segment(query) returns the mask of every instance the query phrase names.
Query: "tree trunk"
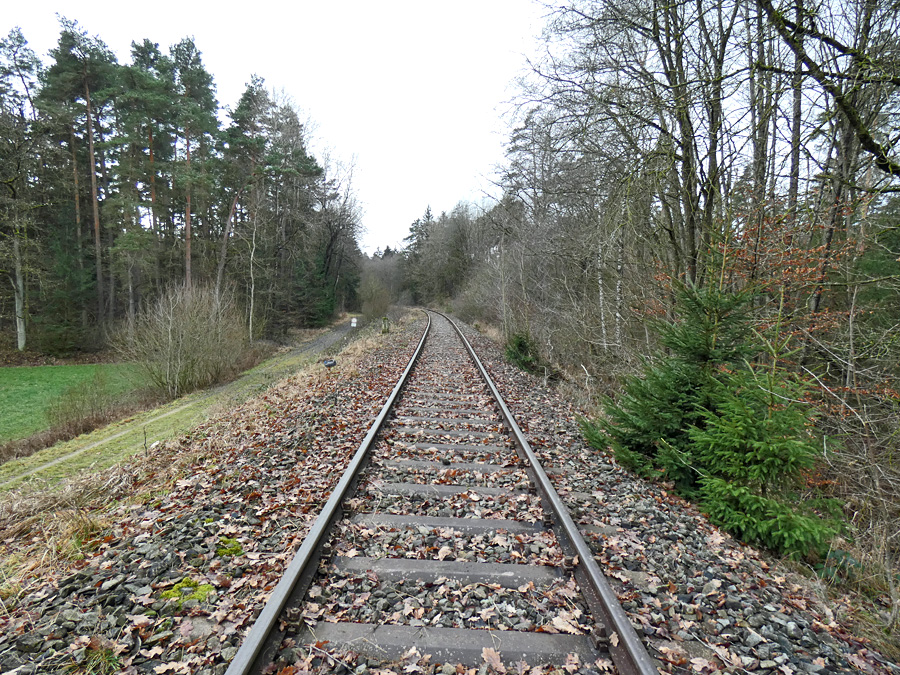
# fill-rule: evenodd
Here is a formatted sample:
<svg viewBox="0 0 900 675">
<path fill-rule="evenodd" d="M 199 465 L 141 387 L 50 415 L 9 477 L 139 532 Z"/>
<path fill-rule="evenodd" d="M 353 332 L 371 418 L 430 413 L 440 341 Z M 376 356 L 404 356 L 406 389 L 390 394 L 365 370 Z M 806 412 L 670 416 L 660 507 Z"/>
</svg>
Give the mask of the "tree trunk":
<svg viewBox="0 0 900 675">
<path fill-rule="evenodd" d="M 602 243 L 598 248 L 597 261 L 597 273 L 598 295 L 599 314 L 601 330 L 601 338 L 604 350 L 608 350 L 608 334 L 605 313 L 606 309 L 605 304 L 605 291 L 603 277 L 604 261 Z"/>
<path fill-rule="evenodd" d="M 791 143 L 789 187 L 787 208 L 791 226 L 796 222 L 799 190 L 801 134 L 802 104 L 802 85 L 803 79 L 801 58 L 795 54 L 794 65 L 794 71 L 792 79 L 793 101 L 791 128 Z M 798 0 L 796 7 L 798 26 L 801 19 L 802 7 Z M 792 235 L 788 245 L 792 242 Z"/>
<path fill-rule="evenodd" d="M 107 305 L 105 315 L 109 321 L 114 321 L 116 314 L 116 273 L 113 254 L 116 237 L 116 230 L 111 227 L 107 229 L 108 268 L 108 284 L 106 288 L 106 294 Z M 110 194 L 110 179 L 105 154 L 102 147 L 104 142 L 102 126 L 98 125 L 97 134 L 101 146 L 97 154 L 98 162 L 100 166 L 100 175 L 105 196 Z"/>
<path fill-rule="evenodd" d="M 87 77 L 85 72 L 85 86 L 87 125 L 93 214 L 96 276 L 97 290 L 97 324 L 102 327 L 105 323 L 102 263 L 102 253 L 98 191 L 95 154 L 94 149 L 93 121 L 92 114 L 90 92 L 87 82 Z"/>
<path fill-rule="evenodd" d="M 134 286 L 134 281 L 133 277 L 134 273 L 134 267 L 133 263 L 129 265 L 127 278 L 128 282 L 128 299 L 129 297 L 128 313 L 129 325 L 133 325 L 136 313 L 136 300 Z"/>
<path fill-rule="evenodd" d="M 251 238 L 249 265 L 250 286 L 249 301 L 249 318 L 248 322 L 249 344 L 253 344 L 255 301 L 255 278 L 254 269 L 256 242 L 256 218 L 254 213 L 254 223 Z"/>
<path fill-rule="evenodd" d="M 150 193 L 151 211 L 151 228 L 153 232 L 158 234 L 157 215 L 157 202 L 156 187 L 155 164 L 155 158 L 153 146 L 153 132 L 152 125 L 148 125 L 149 172 Z"/>
<path fill-rule="evenodd" d="M 224 272 L 227 254 L 228 243 L 233 225 L 237 203 L 241 194 L 240 190 L 234 197 L 226 224 L 220 248 L 215 287 L 215 292 L 216 298 L 219 298 L 224 277 Z"/>
<path fill-rule="evenodd" d="M 26 344 L 25 299 L 25 290 L 22 257 L 19 239 L 18 229 L 16 228 L 13 234 L 14 280 L 13 285 L 15 304 L 15 312 L 17 332 L 17 350 L 24 351 Z"/>
<path fill-rule="evenodd" d="M 191 260 L 191 187 L 190 170 L 191 160 L 189 135 L 186 130 L 185 136 L 186 144 L 186 167 L 187 171 L 186 188 L 185 236 L 185 284 L 188 291 L 192 289 Z"/>
<path fill-rule="evenodd" d="M 83 247 L 82 219 L 80 205 L 80 182 L 78 172 L 76 144 L 74 131 L 74 127 L 70 125 L 70 143 L 72 155 L 74 187 L 74 199 L 76 230 L 76 265 L 79 272 L 79 283 L 83 283 L 84 260 Z M 78 299 L 81 301 L 81 320 L 82 328 L 86 328 L 88 323 L 87 308 L 83 296 Z"/>
<path fill-rule="evenodd" d="M 617 276 L 616 281 L 615 316 L 615 331 L 616 349 L 621 353 L 624 348 L 623 323 L 624 309 L 624 298 L 623 275 L 625 252 L 625 246 L 624 227 L 620 226 L 618 229 L 618 246 L 616 272 Z"/>
<path fill-rule="evenodd" d="M 832 179 L 831 201 L 828 207 L 828 221 L 823 234 L 820 258 L 816 275 L 816 285 L 809 303 L 810 314 L 815 315 L 820 309 L 828 268 L 831 261 L 833 238 L 842 218 L 843 200 L 844 202 L 843 190 L 847 176 L 842 173 L 843 156 L 847 153 L 849 130 L 845 132 L 842 124 L 838 123 L 835 127 L 835 135 L 841 136 L 838 147 L 838 156 L 834 163 L 834 175 Z"/>
<path fill-rule="evenodd" d="M 751 210 L 754 233 L 752 254 L 749 273 L 751 283 L 761 271 L 761 251 L 765 235 L 764 231 L 766 222 L 765 189 L 766 181 L 765 171 L 768 147 L 767 135 L 768 129 L 768 112 L 765 94 L 767 89 L 766 74 L 763 69 L 755 68 L 749 82 L 752 145 L 753 150 L 752 165 L 752 202 Z M 754 39 L 752 33 L 754 27 L 749 17 L 750 9 L 747 5 L 746 12 L 748 31 L 748 63 L 764 64 L 763 17 L 761 12 L 757 12 Z"/>
<path fill-rule="evenodd" d="M 110 321 L 115 321 L 117 309 L 116 306 L 116 266 L 114 263 L 114 244 L 111 232 L 108 244 L 108 250 L 109 270 L 107 292 L 107 311 L 106 315 Z"/>
</svg>

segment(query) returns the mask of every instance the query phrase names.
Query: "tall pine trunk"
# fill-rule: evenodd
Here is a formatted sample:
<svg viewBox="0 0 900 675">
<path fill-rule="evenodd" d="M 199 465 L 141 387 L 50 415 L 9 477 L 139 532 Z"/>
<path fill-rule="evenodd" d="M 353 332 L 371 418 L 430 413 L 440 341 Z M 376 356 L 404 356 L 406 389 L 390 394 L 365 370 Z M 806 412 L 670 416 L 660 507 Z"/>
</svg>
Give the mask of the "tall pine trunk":
<svg viewBox="0 0 900 675">
<path fill-rule="evenodd" d="M 85 88 L 88 142 L 92 196 L 95 254 L 95 263 L 97 290 L 97 324 L 102 327 L 105 323 L 102 263 L 102 253 L 98 190 L 94 144 L 93 123 L 90 92 L 87 82 L 87 75 L 85 71 Z"/>
<path fill-rule="evenodd" d="M 159 244 L 164 238 L 164 233 L 158 217 L 158 212 L 156 178 L 153 129 L 151 119 L 148 130 L 149 168 L 151 223 L 152 231 L 155 235 L 154 242 L 154 257 L 155 274 L 154 283 L 158 283 L 162 275 L 162 256 L 158 253 Z"/>
<path fill-rule="evenodd" d="M 22 256 L 20 245 L 18 228 L 15 228 L 13 235 L 14 277 L 13 285 L 15 306 L 15 313 L 17 332 L 17 350 L 24 351 L 26 344 L 25 299 L 25 289 Z"/>
<path fill-rule="evenodd" d="M 80 204 L 80 182 L 78 172 L 76 144 L 74 130 L 74 126 L 70 126 L 70 142 L 72 155 L 74 187 L 74 200 L 76 231 L 76 264 L 79 274 L 79 284 L 83 283 L 84 262 L 83 245 L 82 220 Z M 87 308 L 83 296 L 79 298 L 81 305 L 81 322 L 82 328 L 86 328 L 88 321 Z"/>
<path fill-rule="evenodd" d="M 150 194 L 151 210 L 150 208 L 151 220 L 151 228 L 154 233 L 158 235 L 157 210 L 156 182 L 155 169 L 155 159 L 153 145 L 154 141 L 153 136 L 153 130 L 151 125 L 148 125 L 149 172 Z"/>
<path fill-rule="evenodd" d="M 117 313 L 116 302 L 117 295 L 116 288 L 116 267 L 114 263 L 114 248 L 117 234 L 116 229 L 111 227 L 107 229 L 108 283 L 106 290 L 107 305 L 105 315 L 109 321 L 114 321 Z M 100 146 L 98 154 L 98 162 L 100 166 L 100 176 L 105 195 L 110 194 L 110 181 L 105 152 L 103 150 L 104 139 L 101 125 L 98 125 L 97 133 Z"/>
<path fill-rule="evenodd" d="M 220 247 L 215 286 L 215 295 L 217 300 L 219 299 L 224 278 L 224 272 L 227 256 L 228 244 L 233 226 L 237 204 L 243 190 L 242 187 L 235 195 L 232 202 L 228 218 L 226 222 Z"/>
<path fill-rule="evenodd" d="M 192 289 L 191 258 L 191 179 L 190 175 L 191 165 L 191 155 L 189 134 L 186 128 L 185 132 L 186 150 L 186 202 L 185 225 L 185 284 L 188 291 Z"/>
</svg>

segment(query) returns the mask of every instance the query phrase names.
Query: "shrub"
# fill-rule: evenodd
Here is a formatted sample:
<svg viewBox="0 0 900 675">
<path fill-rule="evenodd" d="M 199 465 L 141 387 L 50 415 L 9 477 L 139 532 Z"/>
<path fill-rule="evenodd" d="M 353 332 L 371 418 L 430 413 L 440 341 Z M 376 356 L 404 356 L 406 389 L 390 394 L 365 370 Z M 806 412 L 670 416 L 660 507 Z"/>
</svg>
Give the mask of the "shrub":
<svg viewBox="0 0 900 675">
<path fill-rule="evenodd" d="M 700 501 L 712 521 L 747 541 L 758 542 L 774 550 L 794 555 L 823 554 L 837 529 L 834 524 L 823 520 L 800 507 L 799 478 L 802 470 L 812 468 L 818 445 L 812 431 L 812 408 L 801 402 L 804 394 L 803 387 L 790 374 L 771 369 L 762 376 L 749 365 L 736 373 L 723 373 L 712 396 L 715 411 L 702 410 L 703 424 L 690 428 L 689 435 L 699 462 L 709 473 L 700 479 Z"/>
<path fill-rule="evenodd" d="M 47 420 L 51 428 L 64 429 L 79 428 L 78 434 L 81 428 L 92 429 L 96 427 L 108 418 L 108 411 L 115 407 L 117 396 L 111 393 L 104 371 L 97 369 L 90 381 L 82 382 L 66 389 L 48 405 L 46 412 Z"/>
<path fill-rule="evenodd" d="M 507 360 L 524 370 L 530 372 L 535 372 L 540 364 L 538 349 L 536 344 L 530 334 L 522 332 L 511 334 L 507 341 L 505 349 L 505 355 Z"/>
<path fill-rule="evenodd" d="M 806 555 L 812 552 L 823 554 L 835 532 L 829 524 L 812 514 L 804 512 L 777 499 L 763 496 L 744 486 L 720 478 L 708 477 L 703 479 L 701 490 L 702 498 L 701 502 L 711 521 L 722 527 L 744 541 L 759 543 L 773 550 L 794 555 Z"/>
<path fill-rule="evenodd" d="M 777 367 L 778 355 L 770 342 L 753 337 L 747 311 L 750 293 L 728 293 L 718 289 L 683 288 L 679 295 L 679 320 L 674 324 L 661 326 L 661 341 L 670 351 L 644 367 L 643 376 L 628 379 L 618 400 L 604 399 L 605 420 L 582 423 L 588 441 L 597 448 L 610 444 L 619 462 L 645 475 L 672 481 L 679 493 L 698 500 L 712 521 L 747 541 L 756 542 L 783 553 L 804 555 L 823 552 L 838 527 L 804 507 L 799 497 L 801 471 L 812 466 L 817 449 L 811 406 L 802 402 L 805 391 L 795 376 Z M 772 363 L 763 370 L 750 362 L 765 346 Z"/>
<path fill-rule="evenodd" d="M 714 407 L 712 398 L 717 378 L 724 369 L 735 369 L 749 355 L 748 340 L 750 333 L 745 308 L 750 296 L 746 294 L 730 294 L 714 289 L 684 289 L 679 296 L 680 320 L 673 324 L 659 324 L 660 340 L 669 353 L 657 355 L 655 362 L 645 363 L 643 376 L 627 378 L 618 401 L 605 397 L 603 407 L 608 419 L 597 422 L 607 436 L 618 460 L 646 475 L 654 475 L 673 482 L 682 494 L 695 497 L 700 475 L 689 430 L 694 426 L 703 424 L 703 411 Z"/>
<path fill-rule="evenodd" d="M 182 285 L 174 286 L 123 327 L 116 339 L 116 347 L 124 359 L 138 363 L 146 372 L 151 382 L 169 397 L 174 398 L 221 381 L 236 373 L 249 345 L 241 316 L 230 293 L 217 295 L 212 288 L 197 285 L 190 289 Z"/>
<path fill-rule="evenodd" d="M 390 306 L 390 294 L 388 290 L 380 280 L 373 276 L 366 276 L 363 280 L 359 292 L 362 303 L 362 311 L 368 323 L 386 315 Z"/>
</svg>

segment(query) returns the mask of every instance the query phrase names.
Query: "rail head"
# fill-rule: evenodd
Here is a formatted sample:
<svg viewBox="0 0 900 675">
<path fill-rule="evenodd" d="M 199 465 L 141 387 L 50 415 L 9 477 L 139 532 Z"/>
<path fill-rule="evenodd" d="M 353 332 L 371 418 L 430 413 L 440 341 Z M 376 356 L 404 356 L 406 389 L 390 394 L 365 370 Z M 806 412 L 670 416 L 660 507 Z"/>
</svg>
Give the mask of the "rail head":
<svg viewBox="0 0 900 675">
<path fill-rule="evenodd" d="M 506 424 L 519 448 L 526 457 L 533 472 L 540 491 L 553 511 L 564 536 L 578 557 L 580 567 L 590 586 L 590 591 L 599 601 L 601 615 L 606 625 L 610 651 L 618 671 L 624 675 L 658 675 L 658 670 L 618 601 L 616 596 L 596 562 L 591 551 L 538 459 L 485 367 L 458 325 L 450 317 L 435 311 L 452 325 L 461 339 L 496 401 Z M 616 640 L 611 637 L 615 632 Z"/>
<path fill-rule="evenodd" d="M 261 671 L 264 664 L 258 663 L 262 651 L 282 612 L 295 591 L 297 585 L 311 561 L 315 560 L 315 554 L 338 513 L 342 502 L 367 458 L 376 438 L 415 365 L 422 351 L 431 326 L 431 318 L 426 311 L 427 323 L 416 349 L 381 410 L 326 503 L 263 609 L 244 639 L 237 653 L 229 665 L 225 675 L 250 675 Z"/>
</svg>

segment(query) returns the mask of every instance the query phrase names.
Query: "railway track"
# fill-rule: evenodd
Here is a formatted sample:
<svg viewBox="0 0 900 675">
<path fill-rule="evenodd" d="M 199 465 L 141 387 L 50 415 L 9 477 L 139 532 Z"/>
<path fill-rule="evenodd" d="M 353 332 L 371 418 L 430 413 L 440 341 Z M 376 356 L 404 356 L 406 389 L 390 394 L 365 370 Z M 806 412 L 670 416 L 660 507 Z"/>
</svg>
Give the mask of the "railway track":
<svg viewBox="0 0 900 675">
<path fill-rule="evenodd" d="M 657 672 L 579 532 L 489 376 L 461 332 L 445 316 L 430 312 L 428 326 L 410 363 L 227 671 L 227 675 L 275 672 L 299 662 L 291 672 L 308 669 L 313 661 L 346 673 L 353 667 L 341 654 L 352 653 L 372 662 L 414 663 L 428 654 L 429 663 L 479 667 L 567 666 L 567 672 L 618 672 L 624 675 L 648 675 Z"/>
</svg>

